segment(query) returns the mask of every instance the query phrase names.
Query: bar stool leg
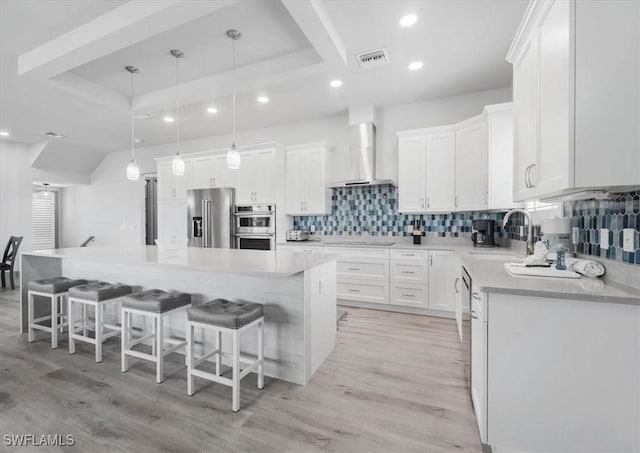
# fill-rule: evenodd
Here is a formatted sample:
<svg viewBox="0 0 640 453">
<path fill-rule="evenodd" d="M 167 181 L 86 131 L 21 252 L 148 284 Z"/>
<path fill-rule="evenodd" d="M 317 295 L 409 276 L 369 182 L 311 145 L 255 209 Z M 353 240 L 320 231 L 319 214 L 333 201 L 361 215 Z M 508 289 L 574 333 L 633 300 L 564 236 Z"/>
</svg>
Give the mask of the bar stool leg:
<svg viewBox="0 0 640 453">
<path fill-rule="evenodd" d="M 122 311 L 122 322 L 121 345 L 121 371 L 124 372 L 128 371 L 128 357 L 125 351 L 129 349 L 129 340 L 130 328 L 129 330 L 130 322 L 130 313 L 123 309 Z"/>
<path fill-rule="evenodd" d="M 33 323 L 34 319 L 34 296 L 30 291 L 28 294 L 28 341 L 33 342 L 35 338 L 35 330 L 31 327 Z"/>
<path fill-rule="evenodd" d="M 60 296 L 59 297 L 59 305 L 60 321 L 60 325 L 59 329 L 60 333 L 64 333 L 64 324 L 67 320 L 66 313 L 65 305 L 66 307 L 66 301 L 67 295 L 62 295 Z"/>
<path fill-rule="evenodd" d="M 156 383 L 162 383 L 163 379 L 164 360 L 163 345 L 163 319 L 161 314 L 157 318 L 157 327 L 156 336 L 155 340 L 157 344 L 156 349 L 157 354 L 156 358 L 157 362 L 156 367 Z"/>
<path fill-rule="evenodd" d="M 95 348 L 95 357 L 96 363 L 100 363 L 102 360 L 102 348 L 103 326 L 103 312 L 101 304 L 95 304 Z"/>
<path fill-rule="evenodd" d="M 264 319 L 258 325 L 258 374 L 257 385 L 258 389 L 264 389 Z"/>
<path fill-rule="evenodd" d="M 234 331 L 232 334 L 233 340 L 232 349 L 232 368 L 233 366 L 232 375 L 232 409 L 235 413 L 239 411 L 240 395 L 240 359 L 239 338 L 238 331 Z"/>
<path fill-rule="evenodd" d="M 68 327 L 69 337 L 69 354 L 75 354 L 75 340 L 73 337 L 76 331 L 75 318 L 75 304 L 73 299 L 68 298 L 68 308 L 67 312 L 68 316 L 68 321 L 69 329 Z"/>
<path fill-rule="evenodd" d="M 152 356 L 156 356 L 157 336 L 157 325 L 156 321 L 157 321 L 155 317 L 151 317 L 152 323 L 152 332 L 153 336 L 152 347 Z"/>
<path fill-rule="evenodd" d="M 216 370 L 216 375 L 219 376 L 221 375 L 221 355 L 222 339 L 222 335 L 221 331 L 217 331 L 215 332 L 216 336 L 216 341 L 215 346 L 218 351 L 219 351 L 215 358 Z"/>
<path fill-rule="evenodd" d="M 194 351 L 193 330 L 194 328 L 192 324 L 187 323 L 187 333 L 186 337 L 187 343 L 186 347 L 187 359 L 187 394 L 191 397 L 193 394 L 194 378 L 191 372 L 193 367 L 194 361 Z"/>
<path fill-rule="evenodd" d="M 87 327 L 88 316 L 87 309 L 87 304 L 83 303 L 81 304 L 82 314 L 82 320 L 83 336 L 87 337 L 88 332 Z"/>
<path fill-rule="evenodd" d="M 56 349 L 58 346 L 58 303 L 59 297 L 52 295 L 50 300 L 51 312 L 51 348 Z"/>
</svg>

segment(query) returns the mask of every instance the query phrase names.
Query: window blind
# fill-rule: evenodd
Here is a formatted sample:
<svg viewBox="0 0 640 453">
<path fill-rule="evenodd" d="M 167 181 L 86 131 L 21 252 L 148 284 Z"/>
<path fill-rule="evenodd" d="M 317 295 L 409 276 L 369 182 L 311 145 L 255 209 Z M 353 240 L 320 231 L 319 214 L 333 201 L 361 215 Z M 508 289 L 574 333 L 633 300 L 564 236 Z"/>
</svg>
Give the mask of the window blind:
<svg viewBox="0 0 640 453">
<path fill-rule="evenodd" d="M 50 192 L 46 197 L 39 193 L 34 193 L 32 206 L 33 212 L 33 249 L 37 251 L 56 248 L 55 238 L 56 240 L 56 208 L 55 210 L 56 198 L 54 194 Z"/>
</svg>

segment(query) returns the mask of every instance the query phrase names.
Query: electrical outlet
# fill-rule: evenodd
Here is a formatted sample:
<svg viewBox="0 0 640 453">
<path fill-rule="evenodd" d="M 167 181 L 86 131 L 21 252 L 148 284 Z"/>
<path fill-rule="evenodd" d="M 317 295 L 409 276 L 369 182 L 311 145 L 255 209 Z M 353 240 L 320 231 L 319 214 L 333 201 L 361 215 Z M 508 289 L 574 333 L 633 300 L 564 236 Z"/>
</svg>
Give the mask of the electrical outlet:
<svg viewBox="0 0 640 453">
<path fill-rule="evenodd" d="M 600 248 L 603 250 L 608 250 L 610 246 L 609 241 L 609 229 L 603 227 L 600 231 Z"/>
<path fill-rule="evenodd" d="M 636 248 L 634 237 L 635 230 L 630 228 L 624 228 L 623 231 L 623 251 L 634 252 Z"/>
</svg>

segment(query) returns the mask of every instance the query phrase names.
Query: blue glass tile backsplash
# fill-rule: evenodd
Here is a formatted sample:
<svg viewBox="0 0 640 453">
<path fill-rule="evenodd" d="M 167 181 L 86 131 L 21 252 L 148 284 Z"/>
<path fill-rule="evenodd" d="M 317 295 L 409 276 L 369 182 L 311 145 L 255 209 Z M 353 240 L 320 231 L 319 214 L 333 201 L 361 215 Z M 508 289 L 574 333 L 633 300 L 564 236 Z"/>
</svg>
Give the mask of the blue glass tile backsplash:
<svg viewBox="0 0 640 453">
<path fill-rule="evenodd" d="M 390 185 L 375 186 L 338 188 L 334 190 L 332 197 L 332 214 L 323 216 L 306 216 L 294 217 L 294 228 L 308 230 L 317 234 L 330 235 L 357 235 L 361 234 L 376 235 L 410 236 L 414 220 L 420 220 L 421 228 L 424 236 L 454 237 L 470 237 L 473 219 L 495 219 L 498 236 L 503 234 L 501 224 L 504 213 L 471 212 L 467 213 L 408 215 L 398 214 L 397 189 Z"/>
</svg>

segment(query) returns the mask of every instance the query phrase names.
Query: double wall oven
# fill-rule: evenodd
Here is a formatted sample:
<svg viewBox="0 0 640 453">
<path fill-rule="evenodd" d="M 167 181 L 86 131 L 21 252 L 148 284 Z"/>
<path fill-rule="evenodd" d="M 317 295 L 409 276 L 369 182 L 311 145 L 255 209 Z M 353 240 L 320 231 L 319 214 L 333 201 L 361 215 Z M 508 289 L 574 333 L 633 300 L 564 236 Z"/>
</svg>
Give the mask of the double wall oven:
<svg viewBox="0 0 640 453">
<path fill-rule="evenodd" d="M 241 249 L 268 250 L 275 250 L 275 205 L 237 205 L 235 209 L 235 228 L 236 248 Z"/>
</svg>

